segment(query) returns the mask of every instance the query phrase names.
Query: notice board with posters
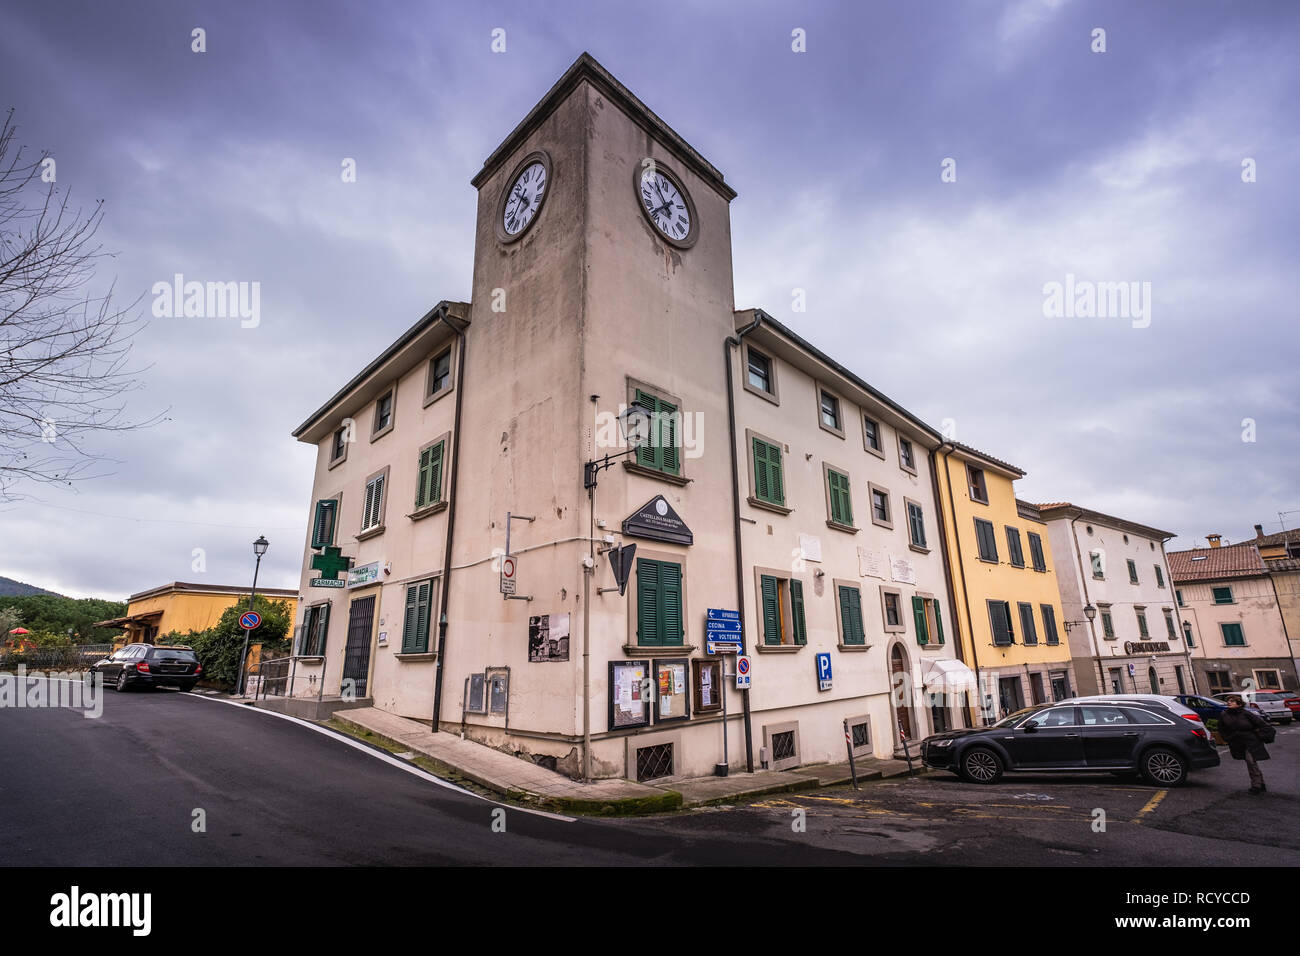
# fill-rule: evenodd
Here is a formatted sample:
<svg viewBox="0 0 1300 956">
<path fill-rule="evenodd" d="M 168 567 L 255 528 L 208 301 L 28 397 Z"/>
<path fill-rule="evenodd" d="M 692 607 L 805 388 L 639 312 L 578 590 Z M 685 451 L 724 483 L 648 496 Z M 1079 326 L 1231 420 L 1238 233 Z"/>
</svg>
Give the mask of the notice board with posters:
<svg viewBox="0 0 1300 956">
<path fill-rule="evenodd" d="M 649 695 L 643 693 L 642 683 L 650 674 L 650 662 L 646 660 L 610 661 L 609 668 L 609 704 L 608 725 L 610 729 L 646 726 L 650 723 Z"/>
<path fill-rule="evenodd" d="M 655 660 L 656 724 L 676 720 L 688 719 L 690 715 L 688 676 L 689 660 L 685 658 Z"/>
<path fill-rule="evenodd" d="M 692 664 L 695 695 L 695 710 L 697 714 L 720 712 L 722 708 L 723 676 L 722 661 L 715 659 L 692 659 Z"/>
</svg>

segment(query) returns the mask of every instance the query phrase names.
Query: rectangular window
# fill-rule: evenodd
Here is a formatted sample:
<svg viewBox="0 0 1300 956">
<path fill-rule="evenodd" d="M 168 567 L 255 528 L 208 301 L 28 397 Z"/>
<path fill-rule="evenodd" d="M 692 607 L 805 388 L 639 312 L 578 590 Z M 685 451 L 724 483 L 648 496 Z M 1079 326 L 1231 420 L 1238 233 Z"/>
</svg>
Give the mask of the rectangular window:
<svg viewBox="0 0 1300 956">
<path fill-rule="evenodd" d="M 764 645 L 802 645 L 806 643 L 806 628 L 802 582 L 796 579 L 787 579 L 769 575 L 761 575 L 759 581 L 759 595 Z"/>
<path fill-rule="evenodd" d="M 311 549 L 320 549 L 334 545 L 338 499 L 323 499 L 316 502 L 315 512 L 312 528 L 312 536 Z"/>
<path fill-rule="evenodd" d="M 751 347 L 747 351 L 747 371 L 749 384 L 759 390 L 769 394 L 773 393 L 771 369 L 771 359 Z"/>
<path fill-rule="evenodd" d="M 899 436 L 899 452 L 900 464 L 903 469 L 915 474 L 916 468 L 912 441 Z"/>
<path fill-rule="evenodd" d="M 1019 602 L 1018 607 L 1022 633 L 1022 643 L 1026 646 L 1037 645 L 1038 641 L 1033 605 L 1029 603 Z"/>
<path fill-rule="evenodd" d="M 847 475 L 827 467 L 826 472 L 830 521 L 834 523 L 845 526 L 852 526 L 853 520 L 849 479 Z"/>
<path fill-rule="evenodd" d="M 1034 532 L 1028 532 L 1027 535 L 1029 543 L 1033 570 L 1040 572 L 1046 572 L 1045 556 L 1040 535 Z"/>
<path fill-rule="evenodd" d="M 979 556 L 980 560 L 988 561 L 996 563 L 998 559 L 994 528 L 992 523 L 984 519 L 976 518 L 975 523 Z"/>
<path fill-rule="evenodd" d="M 919 645 L 936 644 L 941 645 L 945 643 L 938 603 L 935 599 L 913 596 L 912 603 L 917 642 Z"/>
<path fill-rule="evenodd" d="M 1139 633 L 1142 638 L 1149 638 L 1149 630 L 1144 608 L 1135 608 L 1135 612 L 1137 620 Z"/>
<path fill-rule="evenodd" d="M 439 441 L 421 450 L 419 460 L 415 508 L 418 509 L 441 502 L 443 464 L 445 441 Z"/>
<path fill-rule="evenodd" d="M 864 432 L 864 441 L 867 448 L 878 453 L 883 451 L 882 446 L 879 423 L 875 420 L 868 417 L 864 416 L 863 422 Z"/>
<path fill-rule="evenodd" d="M 1089 551 L 1092 575 L 1093 579 L 1104 580 L 1104 559 L 1101 551 Z"/>
<path fill-rule="evenodd" d="M 987 489 L 984 471 L 968 464 L 967 471 L 969 493 L 971 500 L 988 505 Z"/>
<path fill-rule="evenodd" d="M 1211 692 L 1224 692 L 1232 690 L 1230 671 L 1207 671 L 1206 674 Z"/>
<path fill-rule="evenodd" d="M 1233 622 L 1226 622 L 1220 624 L 1222 632 L 1225 646 L 1245 646 L 1246 644 L 1241 623 Z"/>
<path fill-rule="evenodd" d="M 1101 608 L 1100 615 L 1102 620 L 1104 637 L 1107 639 L 1115 639 L 1115 634 L 1112 615 L 1109 607 Z"/>
<path fill-rule="evenodd" d="M 444 392 L 451 386 L 451 349 L 447 349 L 431 360 L 429 368 L 427 397 L 432 398 Z"/>
<path fill-rule="evenodd" d="M 638 621 L 637 634 L 638 644 L 644 646 L 682 646 L 684 642 L 681 566 L 677 563 L 640 558 L 637 562 L 637 609 Z"/>
<path fill-rule="evenodd" d="M 1130 584 L 1138 584 L 1139 582 L 1137 569 L 1135 561 L 1128 558 L 1127 562 Z"/>
<path fill-rule="evenodd" d="M 882 590 L 882 602 L 884 621 L 884 629 L 888 632 L 897 632 L 906 630 L 902 621 L 901 614 L 901 596 L 900 592 Z"/>
<path fill-rule="evenodd" d="M 1007 540 L 1010 563 L 1015 567 L 1024 568 L 1024 559 L 1019 530 L 1008 525 L 1005 530 Z"/>
<path fill-rule="evenodd" d="M 306 608 L 299 640 L 299 654 L 307 656 L 319 656 L 324 654 L 328 629 L 330 604 L 326 603 Z"/>
<path fill-rule="evenodd" d="M 925 548 L 927 544 L 925 532 L 923 509 L 920 504 L 910 501 L 906 501 L 910 543 L 916 548 Z"/>
<path fill-rule="evenodd" d="M 408 585 L 406 592 L 402 639 L 402 653 L 429 653 L 430 610 L 433 585 L 432 579 Z"/>
<path fill-rule="evenodd" d="M 879 523 L 886 524 L 891 524 L 891 514 L 889 493 L 881 489 L 871 488 L 873 520 Z"/>
<path fill-rule="evenodd" d="M 331 454 L 331 463 L 336 462 L 343 459 L 346 455 L 348 435 L 348 427 L 344 426 L 334 431 Z"/>
<path fill-rule="evenodd" d="M 823 390 L 820 393 L 820 418 L 822 426 L 837 432 L 841 431 L 840 420 L 840 407 L 838 398 Z"/>
<path fill-rule="evenodd" d="M 1166 625 L 1168 639 L 1171 641 L 1177 641 L 1177 631 L 1171 610 L 1165 610 L 1163 613 Z"/>
<path fill-rule="evenodd" d="M 1047 645 L 1059 645 L 1059 636 L 1056 624 L 1054 608 L 1052 605 L 1045 604 L 1040 606 L 1042 616 L 1045 641 Z"/>
<path fill-rule="evenodd" d="M 1234 603 L 1231 586 L 1223 586 L 1221 587 L 1214 587 L 1212 590 L 1214 604 L 1218 605 Z"/>
<path fill-rule="evenodd" d="M 1014 643 L 1014 630 L 1008 602 L 996 600 L 987 600 L 994 646 L 1008 646 Z"/>
<path fill-rule="evenodd" d="M 390 390 L 377 400 L 372 431 L 372 436 L 376 436 L 385 431 L 392 425 L 393 415 L 394 391 Z"/>
<path fill-rule="evenodd" d="M 1176 598 L 1176 602 L 1180 608 L 1185 606 L 1185 604 L 1181 589 L 1177 589 L 1175 592 Z"/>
<path fill-rule="evenodd" d="M 757 499 L 780 506 L 784 506 L 784 495 L 781 446 L 754 437 L 752 441 L 752 449 L 754 472 L 754 494 Z"/>
<path fill-rule="evenodd" d="M 1153 565 L 1158 588 L 1164 588 L 1165 586 L 1162 568 L 1160 565 Z"/>
<path fill-rule="evenodd" d="M 837 587 L 838 592 L 841 632 L 841 643 L 845 645 L 865 645 L 865 635 L 862 618 L 860 590 L 855 587 L 841 585 Z"/>
<path fill-rule="evenodd" d="M 366 484 L 363 508 L 362 532 L 381 526 L 383 511 L 383 498 L 385 482 L 385 474 L 380 474 L 371 478 Z"/>
<path fill-rule="evenodd" d="M 1195 648 L 1196 646 L 1193 631 L 1189 623 L 1184 623 L 1183 631 L 1184 633 L 1184 637 L 1189 648 Z"/>
<path fill-rule="evenodd" d="M 651 410 L 652 416 L 649 442 L 637 448 L 636 461 L 640 466 L 667 474 L 676 475 L 680 474 L 680 411 L 676 405 L 648 392 L 635 389 L 635 401 Z"/>
</svg>

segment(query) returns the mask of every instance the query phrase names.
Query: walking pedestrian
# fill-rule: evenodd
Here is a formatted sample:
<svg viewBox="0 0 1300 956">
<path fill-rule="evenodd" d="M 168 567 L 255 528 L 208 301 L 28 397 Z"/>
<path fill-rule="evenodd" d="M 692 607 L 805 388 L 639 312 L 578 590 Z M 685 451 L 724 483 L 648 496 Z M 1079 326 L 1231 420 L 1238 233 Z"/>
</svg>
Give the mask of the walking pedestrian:
<svg viewBox="0 0 1300 956">
<path fill-rule="evenodd" d="M 1257 795 L 1267 790 L 1258 762 L 1270 758 L 1265 744 L 1273 742 L 1277 733 L 1268 722 L 1245 707 L 1242 698 L 1237 695 L 1231 695 L 1226 698 L 1228 709 L 1219 715 L 1219 732 L 1229 747 L 1231 756 L 1237 760 L 1245 760 L 1251 784 L 1248 793 Z"/>
</svg>

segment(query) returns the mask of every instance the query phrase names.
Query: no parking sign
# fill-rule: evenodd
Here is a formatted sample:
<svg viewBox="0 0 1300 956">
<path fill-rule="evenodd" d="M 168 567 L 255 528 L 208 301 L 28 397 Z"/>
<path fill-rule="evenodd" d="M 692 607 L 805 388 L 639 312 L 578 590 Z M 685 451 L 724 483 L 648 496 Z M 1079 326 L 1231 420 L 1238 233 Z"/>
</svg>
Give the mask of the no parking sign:
<svg viewBox="0 0 1300 956">
<path fill-rule="evenodd" d="M 253 611 L 248 611 L 241 615 L 239 622 L 240 627 L 249 630 L 256 629 L 262 623 L 262 619 L 261 615 Z"/>
<path fill-rule="evenodd" d="M 736 687 L 738 690 L 743 689 L 749 689 L 751 685 L 751 660 L 746 656 L 739 656 L 736 660 Z"/>
</svg>

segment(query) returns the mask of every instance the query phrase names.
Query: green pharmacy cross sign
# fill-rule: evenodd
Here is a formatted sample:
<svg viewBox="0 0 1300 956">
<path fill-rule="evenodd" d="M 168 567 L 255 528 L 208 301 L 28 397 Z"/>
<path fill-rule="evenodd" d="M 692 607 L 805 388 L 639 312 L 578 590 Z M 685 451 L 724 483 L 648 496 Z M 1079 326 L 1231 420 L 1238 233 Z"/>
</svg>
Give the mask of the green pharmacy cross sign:
<svg viewBox="0 0 1300 956">
<path fill-rule="evenodd" d="M 310 567 L 322 573 L 322 577 L 310 579 L 309 586 L 314 587 L 341 588 L 346 587 L 346 581 L 338 578 L 338 572 L 347 570 L 351 567 L 352 559 L 341 555 L 341 548 L 334 546 L 327 547 L 319 554 L 312 556 Z"/>
</svg>

